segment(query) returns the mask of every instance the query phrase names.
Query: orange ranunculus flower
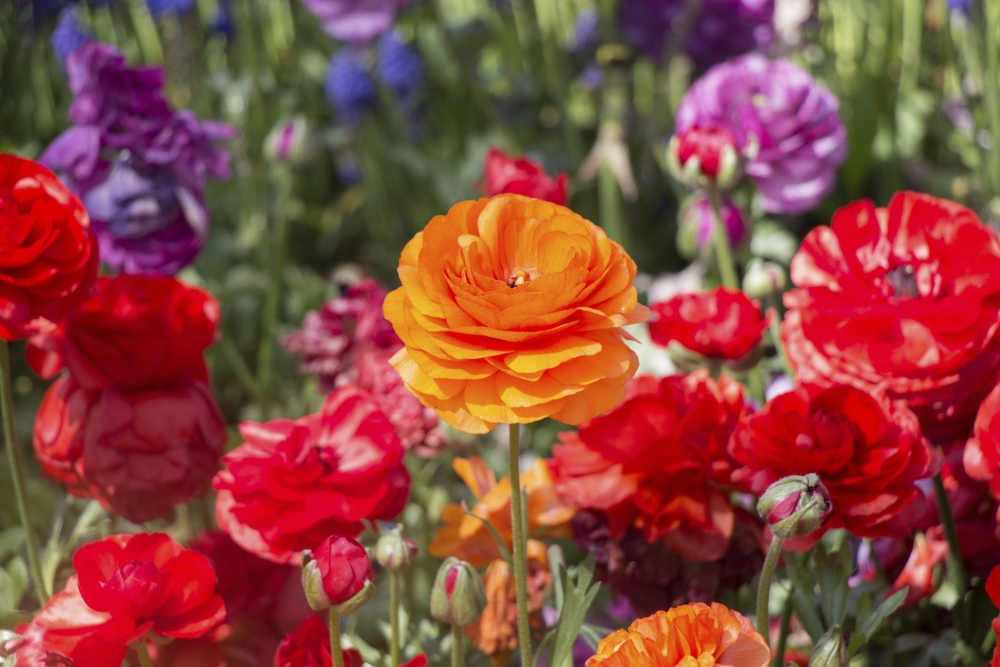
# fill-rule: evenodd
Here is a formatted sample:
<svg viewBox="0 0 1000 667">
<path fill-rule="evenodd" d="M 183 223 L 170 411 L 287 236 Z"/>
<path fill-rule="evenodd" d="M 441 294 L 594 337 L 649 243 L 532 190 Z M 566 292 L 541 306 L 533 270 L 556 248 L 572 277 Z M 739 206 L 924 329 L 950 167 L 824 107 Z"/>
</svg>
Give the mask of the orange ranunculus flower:
<svg viewBox="0 0 1000 667">
<path fill-rule="evenodd" d="M 513 543 L 510 506 L 511 500 L 510 480 L 506 477 L 497 482 L 494 473 L 484 461 L 476 456 L 469 459 L 456 458 L 453 464 L 455 470 L 468 486 L 478 502 L 470 511 L 477 516 L 469 516 L 458 503 L 447 504 L 441 511 L 440 518 L 445 525 L 439 528 L 427 550 L 436 557 L 453 556 L 479 567 L 501 557 L 495 539 L 480 517 L 488 520 L 510 549 Z M 563 504 L 555 493 L 553 476 L 546 462 L 539 458 L 532 469 L 522 474 L 520 480 L 527 497 L 528 535 L 541 535 L 572 538 L 569 522 L 575 513 L 575 508 Z"/>
<path fill-rule="evenodd" d="M 596 654 L 587 660 L 586 667 L 767 667 L 771 659 L 771 653 L 763 637 L 756 632 L 751 622 L 740 614 L 720 604 L 693 603 L 658 612 L 651 616 L 636 620 L 629 628 L 615 631 L 600 642 Z"/>
<path fill-rule="evenodd" d="M 390 360 L 411 393 L 452 425 L 467 432 L 485 433 L 499 423 L 528 423 L 547 417 L 577 425 L 614 407 L 625 394 L 625 384 L 637 370 L 638 358 L 626 345 L 623 325 L 646 321 L 649 309 L 639 304 L 633 282 L 637 269 L 631 258 L 598 227 L 565 207 L 517 195 L 508 194 L 455 204 L 445 216 L 437 216 L 403 248 L 398 271 L 402 286 L 387 296 L 383 311 L 406 346 Z"/>
</svg>

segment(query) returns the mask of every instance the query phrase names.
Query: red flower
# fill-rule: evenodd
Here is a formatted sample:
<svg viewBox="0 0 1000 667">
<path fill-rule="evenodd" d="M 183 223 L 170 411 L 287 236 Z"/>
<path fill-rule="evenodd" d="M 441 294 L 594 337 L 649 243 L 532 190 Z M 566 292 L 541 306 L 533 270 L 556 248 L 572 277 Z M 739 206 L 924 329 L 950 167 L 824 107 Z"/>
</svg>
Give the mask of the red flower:
<svg viewBox="0 0 1000 667">
<path fill-rule="evenodd" d="M 568 195 L 566 174 L 561 173 L 554 179 L 547 174 L 541 165 L 525 157 L 512 158 L 494 146 L 487 152 L 484 163 L 484 188 L 487 198 L 498 194 L 507 193 L 522 195 L 551 202 L 558 205 L 565 205 Z"/>
<path fill-rule="evenodd" d="M 1000 607 L 1000 566 L 996 566 L 991 572 L 986 582 L 985 589 L 991 601 L 996 607 Z M 992 628 L 998 640 L 990 663 L 990 667 L 1000 667 L 1000 618 L 995 618 L 992 622 Z"/>
<path fill-rule="evenodd" d="M 56 595 L 47 603 L 33 623 L 44 629 L 44 643 L 47 648 L 67 655 L 77 667 L 104 667 L 121 664 L 129 644 L 152 632 L 163 637 L 182 638 L 200 637 L 210 631 L 222 621 L 226 614 L 222 598 L 214 592 L 216 580 L 209 562 L 201 555 L 183 548 L 167 535 L 142 533 L 135 535 L 116 535 L 82 546 L 73 557 L 77 575 L 70 578 L 64 591 Z"/>
<path fill-rule="evenodd" d="M 578 507 L 605 510 L 613 536 L 620 536 L 632 522 L 651 540 L 662 537 L 671 548 L 690 560 L 713 561 L 725 554 L 734 524 L 733 510 L 725 490 L 734 466 L 727 454 L 727 442 L 745 410 L 742 386 L 724 375 L 716 385 L 703 370 L 684 376 L 670 376 L 659 381 L 647 375 L 630 381 L 626 399 L 616 408 L 582 426 L 578 432 L 560 433 L 561 444 L 553 448 L 554 459 L 551 463 L 559 496 Z"/>
<path fill-rule="evenodd" d="M 47 329 L 61 318 L 65 309 L 86 295 L 86 291 L 96 277 L 99 262 L 97 243 L 86 211 L 79 199 L 68 190 L 51 171 L 32 161 L 0 153 L 0 254 L 3 258 L 0 268 L 0 338 L 7 340 L 23 338 Z"/>
<path fill-rule="evenodd" d="M 14 633 L 20 636 L 0 643 L 0 660 L 13 656 L 16 660 L 16 665 L 21 665 L 27 667 L 75 667 L 69 658 L 60 652 L 47 648 L 44 644 L 44 629 L 34 623 L 28 624 L 23 623 L 14 627 Z"/>
<path fill-rule="evenodd" d="M 107 508 L 134 522 L 171 517 L 174 505 L 204 494 L 216 472 L 226 439 L 225 421 L 207 387 L 195 381 L 168 389 L 126 392 L 111 388 L 92 392 L 79 386 L 72 375 L 61 378 L 51 386 L 36 417 L 34 432 L 34 447 L 45 472 L 53 478 L 66 484 L 72 494 L 95 497 Z"/>
<path fill-rule="evenodd" d="M 649 325 L 650 335 L 653 342 L 664 346 L 675 340 L 686 348 L 703 356 L 734 360 L 740 359 L 752 351 L 760 343 L 762 332 L 769 326 L 769 318 L 762 317 L 759 304 L 751 300 L 741 291 L 719 287 L 714 292 L 681 294 L 667 301 L 652 304 L 653 318 Z"/>
<path fill-rule="evenodd" d="M 332 667 L 333 663 L 331 654 L 330 637 L 330 630 L 319 616 L 314 615 L 306 618 L 297 629 L 286 637 L 279 647 L 274 662 L 274 667 Z M 356 649 L 348 648 L 343 650 L 343 654 L 345 667 L 362 667 L 364 660 Z"/>
<path fill-rule="evenodd" d="M 934 572 L 936 568 L 945 564 L 948 551 L 947 541 L 943 539 L 930 539 L 922 533 L 917 533 L 911 553 L 901 573 L 892 584 L 891 591 L 895 592 L 904 588 L 908 588 L 904 604 L 914 604 L 920 600 L 933 594 L 937 583 L 934 579 Z"/>
<path fill-rule="evenodd" d="M 678 136 L 676 148 L 678 162 L 683 168 L 692 157 L 700 160 L 700 172 L 713 178 L 718 175 L 723 151 L 728 148 L 736 156 L 736 143 L 733 134 L 727 130 L 718 126 L 704 127 L 695 126 Z"/>
<path fill-rule="evenodd" d="M 322 595 L 326 603 L 323 607 L 336 606 L 347 602 L 359 594 L 374 581 L 374 573 L 369 555 L 364 547 L 352 538 L 340 535 L 327 537 L 312 553 L 313 561 L 321 583 Z M 310 593 L 307 588 L 306 594 L 308 598 Z"/>
<path fill-rule="evenodd" d="M 392 519 L 404 508 L 411 481 L 402 460 L 403 451 L 392 427 L 368 394 L 350 385 L 332 392 L 319 413 L 296 420 L 280 419 L 265 423 L 243 422 L 239 429 L 247 441 L 224 458 L 229 467 L 217 474 L 212 484 L 219 492 L 215 511 L 219 526 L 245 548 L 275 562 L 298 562 L 301 550 L 314 548 L 330 534 L 357 535 L 363 530 L 362 519 Z"/>
<path fill-rule="evenodd" d="M 738 426 L 730 445 L 730 455 L 744 467 L 733 473 L 733 481 L 744 484 L 750 491 L 761 495 L 773 482 L 789 475 L 817 474 L 829 492 L 834 512 L 824 525 L 825 529 L 845 527 L 858 537 L 901 536 L 907 534 L 888 522 L 903 511 L 919 494 L 915 481 L 934 475 L 939 464 L 921 435 L 916 418 L 901 401 L 892 404 L 853 387 L 841 386 L 827 389 L 808 385 L 776 397 Z"/>
<path fill-rule="evenodd" d="M 965 445 L 963 460 L 967 474 L 974 479 L 988 481 L 991 490 L 995 496 L 1000 496 L 1000 444 L 1000 384 L 987 397 L 980 406 L 974 424 L 974 434 Z"/>
<path fill-rule="evenodd" d="M 784 295 L 788 312 L 781 330 L 789 357 L 801 381 L 826 385 L 851 384 L 869 392 L 883 386 L 891 399 L 903 399 L 919 419 L 925 435 L 938 445 L 968 436 L 978 406 L 997 382 L 1000 351 L 996 333 L 1000 324 L 1000 240 L 964 206 L 910 192 L 895 195 L 887 209 L 876 209 L 869 200 L 852 204 L 836 212 L 831 227 L 818 227 L 807 236 L 791 267 L 791 279 L 800 288 Z"/>
</svg>

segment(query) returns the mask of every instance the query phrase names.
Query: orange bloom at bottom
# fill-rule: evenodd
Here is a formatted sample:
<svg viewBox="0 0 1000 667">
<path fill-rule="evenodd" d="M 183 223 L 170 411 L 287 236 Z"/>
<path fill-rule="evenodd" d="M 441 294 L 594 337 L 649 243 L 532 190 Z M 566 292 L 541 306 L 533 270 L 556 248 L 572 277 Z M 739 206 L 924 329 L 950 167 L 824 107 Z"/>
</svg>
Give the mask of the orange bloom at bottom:
<svg viewBox="0 0 1000 667">
<path fill-rule="evenodd" d="M 718 603 L 710 604 L 696 603 L 677 607 L 637 620 L 627 629 L 617 630 L 602 640 L 598 646 L 597 654 L 588 659 L 585 667 L 767 667 L 771 659 L 771 653 L 763 637 L 755 631 L 751 622 L 740 614 Z"/>
</svg>

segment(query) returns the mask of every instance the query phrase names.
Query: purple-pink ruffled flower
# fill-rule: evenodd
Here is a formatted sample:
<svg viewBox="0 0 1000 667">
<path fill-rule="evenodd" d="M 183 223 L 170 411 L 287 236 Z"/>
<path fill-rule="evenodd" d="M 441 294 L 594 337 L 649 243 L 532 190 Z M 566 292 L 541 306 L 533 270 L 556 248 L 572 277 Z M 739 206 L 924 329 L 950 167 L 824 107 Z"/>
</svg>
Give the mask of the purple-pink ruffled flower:
<svg viewBox="0 0 1000 667">
<path fill-rule="evenodd" d="M 362 43 L 367 42 L 390 29 L 398 12 L 412 0 L 302 0 L 305 7 L 319 19 L 325 32 L 338 39 L 354 43 Z"/>
<path fill-rule="evenodd" d="M 675 131 L 679 134 L 693 127 L 722 126 L 735 136 L 737 147 L 747 159 L 745 171 L 758 188 L 763 209 L 768 213 L 799 214 L 814 208 L 834 187 L 837 170 L 847 156 L 847 140 L 846 129 L 838 114 L 839 102 L 835 95 L 815 82 L 804 69 L 786 59 L 770 60 L 754 53 L 714 67 L 690 87 L 677 114 Z"/>
</svg>

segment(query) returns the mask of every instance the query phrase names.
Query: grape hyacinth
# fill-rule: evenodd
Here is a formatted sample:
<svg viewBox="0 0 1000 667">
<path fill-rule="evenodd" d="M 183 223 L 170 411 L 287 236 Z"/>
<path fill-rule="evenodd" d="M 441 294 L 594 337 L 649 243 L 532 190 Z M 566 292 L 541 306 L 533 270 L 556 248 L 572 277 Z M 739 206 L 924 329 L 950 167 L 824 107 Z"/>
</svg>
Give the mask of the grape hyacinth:
<svg viewBox="0 0 1000 667">
<path fill-rule="evenodd" d="M 424 84 L 424 64 L 418 52 L 402 41 L 393 32 L 388 32 L 379 39 L 377 51 L 377 71 L 380 79 L 398 99 L 405 100 L 421 90 Z"/>
<path fill-rule="evenodd" d="M 53 31 L 50 42 L 59 59 L 60 63 L 64 63 L 69 54 L 84 44 L 93 40 L 93 36 L 80 22 L 79 8 L 75 5 L 69 5 L 60 12 L 56 27 Z"/>
<path fill-rule="evenodd" d="M 181 15 L 190 11 L 195 5 L 195 0 L 147 0 L 147 4 L 150 14 L 155 18 L 161 18 L 170 15 Z"/>
<path fill-rule="evenodd" d="M 358 124 L 366 111 L 374 106 L 376 99 L 376 92 L 374 83 L 362 60 L 353 52 L 345 49 L 334 55 L 330 62 L 325 84 L 325 92 L 328 100 L 348 124 Z"/>
</svg>

